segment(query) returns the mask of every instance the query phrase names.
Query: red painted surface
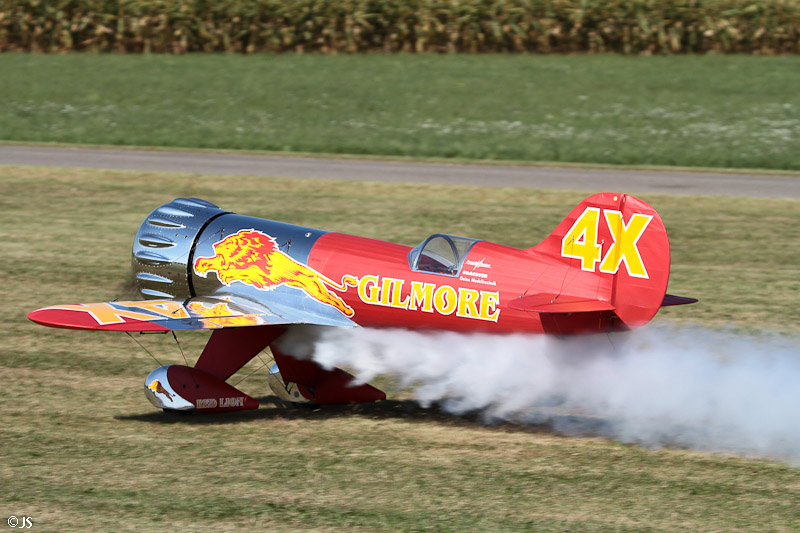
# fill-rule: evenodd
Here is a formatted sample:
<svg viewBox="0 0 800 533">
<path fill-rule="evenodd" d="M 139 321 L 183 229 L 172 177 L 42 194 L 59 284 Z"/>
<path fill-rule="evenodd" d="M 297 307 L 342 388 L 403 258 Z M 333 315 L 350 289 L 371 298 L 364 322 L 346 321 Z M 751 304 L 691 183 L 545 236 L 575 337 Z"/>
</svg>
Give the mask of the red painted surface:
<svg viewBox="0 0 800 533">
<path fill-rule="evenodd" d="M 571 313 L 579 313 L 609 311 L 613 311 L 614 307 L 608 302 L 600 300 L 594 300 L 571 296 L 543 293 L 539 293 L 525 296 L 509 301 L 509 307 L 513 309 L 529 312 L 546 313 L 556 313 L 560 314 Z"/>
<path fill-rule="evenodd" d="M 167 377 L 170 386 L 175 392 L 188 401 L 195 404 L 197 410 L 208 412 L 257 409 L 259 405 L 258 401 L 220 379 L 200 370 L 180 365 L 171 365 L 167 371 Z"/>
<path fill-rule="evenodd" d="M 143 332 L 168 331 L 170 329 L 156 323 L 127 318 L 122 319 L 119 323 L 101 325 L 87 312 L 71 309 L 64 309 L 56 307 L 48 307 L 31 312 L 26 316 L 31 320 L 39 324 L 51 327 L 70 329 Z"/>
<path fill-rule="evenodd" d="M 272 347 L 273 356 L 281 372 L 281 376 L 285 382 L 296 382 L 301 393 L 310 401 L 321 404 L 339 404 L 381 401 L 386 399 L 386 393 L 368 384 L 353 384 L 354 377 L 341 369 L 336 368 L 329 370 L 322 367 L 312 361 L 300 360 L 282 353 L 276 348 Z"/>
<path fill-rule="evenodd" d="M 309 258 L 309 266 L 336 282 L 350 275 L 360 279 L 377 276 L 378 280 L 369 287 L 391 288 L 383 285 L 385 279 L 402 280 L 402 286 L 395 296 L 382 304 L 367 304 L 359 294 L 358 287 L 348 287 L 337 292 L 355 312 L 352 319 L 362 326 L 422 328 L 467 331 L 552 333 L 605 331 L 612 326 L 616 329 L 626 329 L 644 324 L 654 316 L 663 301 L 669 274 L 669 246 L 663 222 L 652 207 L 633 197 L 611 193 L 592 195 L 577 206 L 542 244 L 523 250 L 483 241 L 473 246 L 459 275 L 455 277 L 410 270 L 408 256 L 411 248 L 381 241 L 337 233 L 326 233 L 315 243 Z M 623 262 L 616 273 L 581 270 L 581 259 L 562 256 L 562 239 L 588 207 L 598 209 L 597 241 L 601 258 L 608 254 L 615 240 L 603 216 L 606 210 L 621 212 L 623 223 L 628 223 L 634 213 L 652 217 L 635 245 L 647 270 L 647 279 L 630 276 Z M 408 301 L 414 282 L 449 287 L 458 295 L 463 291 L 499 292 L 497 321 L 479 320 L 459 316 L 458 312 L 444 313 L 394 305 Z M 557 296 L 574 305 L 526 309 L 519 298 L 531 298 L 536 302 Z M 467 265 L 469 261 L 481 261 L 492 266 L 473 270 Z M 487 277 L 476 278 L 476 272 Z"/>
<path fill-rule="evenodd" d="M 226 380 L 242 367 L 284 332 L 284 327 L 266 326 L 256 326 L 255 327 L 227 328 L 214 330 L 200 357 L 195 365 L 196 369 L 206 372 L 222 380 Z"/>
</svg>

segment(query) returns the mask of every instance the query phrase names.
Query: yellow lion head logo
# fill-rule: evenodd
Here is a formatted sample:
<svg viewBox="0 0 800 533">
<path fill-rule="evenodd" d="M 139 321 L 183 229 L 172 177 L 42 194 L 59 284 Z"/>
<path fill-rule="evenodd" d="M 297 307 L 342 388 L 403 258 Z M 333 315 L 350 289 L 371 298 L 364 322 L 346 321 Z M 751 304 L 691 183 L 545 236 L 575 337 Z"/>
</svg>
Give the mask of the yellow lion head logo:
<svg viewBox="0 0 800 533">
<path fill-rule="evenodd" d="M 303 290 L 311 298 L 334 307 L 350 318 L 355 313 L 341 298 L 326 286 L 335 284 L 303 263 L 299 263 L 280 250 L 274 237 L 254 229 L 244 229 L 221 240 L 213 245 L 215 254 L 213 257 L 198 257 L 194 263 L 194 272 L 206 278 L 209 272 L 216 272 L 218 279 L 227 286 L 236 281 L 264 290 L 271 290 L 283 284 Z"/>
</svg>

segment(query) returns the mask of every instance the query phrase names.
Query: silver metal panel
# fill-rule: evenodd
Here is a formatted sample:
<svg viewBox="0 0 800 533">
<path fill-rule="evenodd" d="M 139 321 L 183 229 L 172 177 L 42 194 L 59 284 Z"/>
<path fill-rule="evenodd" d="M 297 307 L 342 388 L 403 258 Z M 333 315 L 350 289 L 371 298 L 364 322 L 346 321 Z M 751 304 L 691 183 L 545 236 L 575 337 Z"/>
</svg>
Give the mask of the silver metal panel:
<svg viewBox="0 0 800 533">
<path fill-rule="evenodd" d="M 167 378 L 167 371 L 171 365 L 166 365 L 155 369 L 147 377 L 144 384 L 144 392 L 149 401 L 157 408 L 177 410 L 190 410 L 195 408 L 194 404 L 180 396 L 171 386 Z"/>
<path fill-rule="evenodd" d="M 222 284 L 215 273 L 210 273 L 206 278 L 195 274 L 191 280 L 196 293 L 215 297 L 240 296 L 263 305 L 271 312 L 291 322 L 292 317 L 296 317 L 299 323 L 316 323 L 306 318 L 314 316 L 325 323 L 340 322 L 352 323 L 337 310 L 313 299 L 300 289 L 282 284 L 266 289 L 260 289 L 237 280 L 229 285 Z M 319 237 L 328 232 L 321 230 L 263 219 L 233 214 L 226 214 L 215 219 L 206 227 L 199 239 L 192 258 L 209 257 L 216 255 L 214 245 L 243 229 L 252 229 L 266 234 L 274 238 L 280 250 L 298 263 L 307 264 L 310 251 Z"/>
<path fill-rule="evenodd" d="M 192 294 L 188 272 L 188 260 L 199 233 L 208 221 L 214 217 L 227 212 L 209 202 L 193 198 L 178 198 L 157 208 L 147 217 L 140 227 L 135 238 L 132 250 L 132 265 L 135 276 L 136 289 L 146 298 L 189 298 Z"/>
<path fill-rule="evenodd" d="M 290 268 L 304 269 L 305 275 L 318 276 L 307 265 L 310 252 L 317 239 L 326 232 L 316 229 L 231 213 L 203 200 L 178 198 L 155 209 L 141 225 L 135 239 L 132 252 L 132 260 L 136 286 L 145 299 L 188 299 L 197 295 L 244 302 L 259 309 L 261 324 L 316 324 L 350 326 L 355 324 L 338 309 L 284 280 L 275 281 L 270 287 L 256 287 L 245 278 L 222 283 L 214 270 L 202 276 L 195 273 L 195 261 L 199 258 L 214 257 L 218 251 L 215 247 L 227 238 L 241 231 L 253 230 L 259 233 L 275 249 L 294 263 Z M 202 327 L 203 320 L 193 317 L 178 321 L 170 320 L 170 327 L 176 329 Z M 250 256 L 245 254 L 245 268 L 249 267 Z M 230 261 L 227 255 L 222 263 Z"/>
<path fill-rule="evenodd" d="M 259 218 L 229 213 L 214 219 L 204 230 L 198 241 L 195 254 L 196 257 L 201 256 L 213 255 L 213 244 L 218 242 L 242 229 L 254 229 L 267 234 L 275 238 L 281 251 L 287 254 L 300 263 L 307 264 L 310 251 L 317 239 L 328 231 Z"/>
</svg>

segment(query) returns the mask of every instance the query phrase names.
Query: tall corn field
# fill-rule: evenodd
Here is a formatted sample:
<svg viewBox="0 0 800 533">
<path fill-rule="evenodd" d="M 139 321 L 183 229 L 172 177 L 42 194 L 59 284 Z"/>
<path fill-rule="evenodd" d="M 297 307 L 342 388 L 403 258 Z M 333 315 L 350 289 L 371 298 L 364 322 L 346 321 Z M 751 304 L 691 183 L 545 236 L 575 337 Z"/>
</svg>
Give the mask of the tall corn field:
<svg viewBox="0 0 800 533">
<path fill-rule="evenodd" d="M 77 51 L 140 53 L 234 52 L 238 53 L 281 52 L 346 53 L 379 52 L 474 53 L 526 52 L 537 53 L 610 53 L 633 54 L 732 53 L 786 54 L 800 51 L 800 0 L 353 0 L 0 0 L 0 51 L 60 52 Z"/>
</svg>

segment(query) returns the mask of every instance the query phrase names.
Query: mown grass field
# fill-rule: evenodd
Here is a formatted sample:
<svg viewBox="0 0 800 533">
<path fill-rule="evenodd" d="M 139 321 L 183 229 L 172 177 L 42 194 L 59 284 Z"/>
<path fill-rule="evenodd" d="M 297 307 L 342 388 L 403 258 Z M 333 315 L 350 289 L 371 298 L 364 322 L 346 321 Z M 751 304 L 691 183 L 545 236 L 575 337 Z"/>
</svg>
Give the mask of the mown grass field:
<svg viewBox="0 0 800 533">
<path fill-rule="evenodd" d="M 164 56 L 68 55 L 60 56 L 1 54 L 0 67 L 0 140 L 260 150 L 531 161 L 781 169 L 800 170 L 800 57 L 708 56 L 646 57 L 594 56 L 504 56 L 360 55 L 356 56 L 270 55 L 243 56 L 213 55 Z"/>
<path fill-rule="evenodd" d="M 241 213 L 414 244 L 436 230 L 528 247 L 549 233 L 584 194 L 569 192 L 201 176 L 197 175 L 0 167 L 0 233 L 2 240 L 0 296 L 7 308 L 0 356 L 2 447 L 0 454 L 0 513 L 33 516 L 36 531 L 127 531 L 169 527 L 190 531 L 268 530 L 273 531 L 654 531 L 787 531 L 800 529 L 800 470 L 772 461 L 672 449 L 651 450 L 601 439 L 558 436 L 547 425 L 485 427 L 472 420 L 414 406 L 402 390 L 380 404 L 313 411 L 285 409 L 271 403 L 263 369 L 242 383 L 240 388 L 264 401 L 260 410 L 229 416 L 166 417 L 151 407 L 142 394 L 142 380 L 157 364 L 125 335 L 45 329 L 26 321 L 26 312 L 45 305 L 110 300 L 126 291 L 131 241 L 140 222 L 153 208 L 176 196 L 198 196 Z M 672 292 L 700 297 L 701 303 L 660 314 L 658 320 L 680 319 L 707 325 L 797 333 L 800 268 L 793 245 L 799 204 L 789 200 L 649 196 L 644 198 L 659 210 L 670 233 L 673 253 Z M 183 362 L 170 337 L 154 335 L 139 339 L 165 364 Z M 191 363 L 207 337 L 203 333 L 179 337 Z M 241 371 L 242 376 L 259 365 L 254 362 Z"/>
</svg>

